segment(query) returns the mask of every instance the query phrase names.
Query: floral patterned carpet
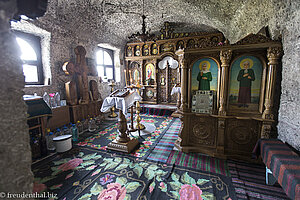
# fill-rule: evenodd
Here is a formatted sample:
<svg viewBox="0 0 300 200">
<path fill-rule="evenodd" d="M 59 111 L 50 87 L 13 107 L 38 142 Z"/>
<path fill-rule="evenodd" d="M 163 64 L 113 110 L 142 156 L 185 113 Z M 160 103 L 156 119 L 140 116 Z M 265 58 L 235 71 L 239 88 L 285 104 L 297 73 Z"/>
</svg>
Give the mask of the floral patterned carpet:
<svg viewBox="0 0 300 200">
<path fill-rule="evenodd" d="M 130 156 L 121 155 L 104 151 L 100 151 L 94 148 L 79 147 L 74 148 L 70 151 L 62 154 L 56 154 L 32 165 L 32 169 L 35 175 L 34 192 L 49 192 L 57 194 L 56 198 L 65 200 L 74 199 L 86 200 L 93 199 L 135 200 L 136 199 L 178 199 L 185 200 L 202 199 L 206 200 L 211 199 L 225 199 L 227 200 L 236 199 L 232 184 L 230 177 L 189 168 L 162 163 L 149 161 L 142 161 Z"/>
<path fill-rule="evenodd" d="M 141 123 L 145 124 L 146 123 L 154 124 L 156 128 L 155 131 L 147 135 L 142 138 L 137 137 L 141 146 L 132 152 L 131 155 L 140 158 L 145 159 L 160 139 L 165 133 L 174 120 L 171 116 L 160 116 L 154 115 L 140 114 L 142 118 Z M 106 151 L 108 144 L 115 139 L 116 139 L 119 133 L 118 130 L 118 122 L 90 136 L 84 140 L 78 143 L 77 145 L 83 147 L 87 147 L 95 149 L 102 150 Z M 128 119 L 129 121 L 129 116 Z"/>
</svg>

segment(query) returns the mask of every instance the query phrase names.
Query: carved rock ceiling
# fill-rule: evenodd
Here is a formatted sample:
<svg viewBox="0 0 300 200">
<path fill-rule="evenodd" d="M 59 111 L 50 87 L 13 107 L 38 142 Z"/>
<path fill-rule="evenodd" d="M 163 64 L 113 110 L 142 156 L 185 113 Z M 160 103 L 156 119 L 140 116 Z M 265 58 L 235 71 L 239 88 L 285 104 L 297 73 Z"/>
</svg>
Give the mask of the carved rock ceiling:
<svg viewBox="0 0 300 200">
<path fill-rule="evenodd" d="M 141 32 L 141 28 L 143 8 L 143 0 L 49 0 L 48 9 L 45 16 L 40 18 L 37 22 L 46 25 L 44 27 L 56 25 L 71 32 L 80 38 L 93 38 L 98 41 L 110 43 L 116 46 L 123 46 L 126 42 L 129 36 L 137 31 Z M 247 11 L 244 7 L 259 7 L 258 0 L 252 0 L 248 1 L 244 0 L 144 0 L 144 14 L 147 16 L 146 21 L 147 29 L 154 33 L 159 33 L 164 21 L 169 21 L 175 32 L 223 32 L 225 36 L 235 42 L 243 36 L 244 37 L 247 32 L 240 33 L 238 29 L 230 33 L 233 25 L 238 26 L 241 22 L 235 18 L 237 16 L 244 21 L 243 13 Z M 257 23 L 257 30 L 251 30 L 255 33 L 265 24 Z M 270 5 L 266 2 L 265 5 Z"/>
</svg>

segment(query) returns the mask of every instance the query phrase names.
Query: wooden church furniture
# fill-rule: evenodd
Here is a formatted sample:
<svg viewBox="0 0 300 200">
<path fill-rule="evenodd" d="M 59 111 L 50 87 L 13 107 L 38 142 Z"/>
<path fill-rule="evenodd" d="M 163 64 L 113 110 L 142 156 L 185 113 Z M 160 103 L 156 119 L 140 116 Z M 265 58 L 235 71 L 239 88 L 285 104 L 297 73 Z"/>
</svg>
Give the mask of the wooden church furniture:
<svg viewBox="0 0 300 200">
<path fill-rule="evenodd" d="M 127 114 L 127 110 L 131 107 L 132 108 L 135 102 L 137 102 L 142 99 L 141 98 L 137 91 L 133 90 L 129 91 L 130 90 L 124 89 L 130 92 L 128 93 L 124 93 L 123 90 L 119 90 L 104 99 L 101 109 L 101 112 L 105 112 L 109 110 L 110 108 L 115 107 L 120 110 L 119 111 L 119 117 L 118 121 L 119 127 L 119 131 L 120 133 L 117 139 L 114 140 L 108 144 L 107 148 L 111 150 L 119 151 L 127 153 L 130 153 L 139 143 L 137 139 L 128 137 L 128 133 L 129 131 L 127 125 L 127 121 L 125 115 Z M 133 127 L 133 117 L 131 117 L 131 124 Z M 118 97 L 117 95 L 118 93 L 122 94 Z M 131 112 L 133 112 L 133 109 L 131 109 Z M 122 95 L 125 94 L 127 95 Z"/>
<path fill-rule="evenodd" d="M 72 123 L 75 123 L 84 119 L 88 119 L 88 117 L 94 117 L 102 114 L 100 111 L 101 106 L 103 101 L 102 100 L 98 100 L 96 101 L 91 101 L 87 104 L 80 104 L 72 106 L 69 106 L 70 110 L 70 118 Z"/>
<path fill-rule="evenodd" d="M 165 58 L 170 57 L 175 60 L 178 60 L 177 56 L 175 53 L 176 49 L 180 47 L 177 43 L 181 41 L 180 39 L 169 39 L 161 40 L 160 37 L 155 41 L 138 42 L 136 41 L 128 42 L 125 49 L 125 60 L 126 68 L 125 72 L 126 76 L 126 85 L 136 84 L 138 80 L 144 89 L 141 95 L 143 99 L 141 103 L 158 104 L 171 104 L 176 105 L 177 101 L 177 96 L 171 95 L 171 91 L 174 86 L 175 85 L 180 82 L 180 71 L 179 67 L 174 68 L 166 63 L 166 67 L 162 69 L 158 67 L 159 62 Z M 169 27 L 169 24 L 165 24 L 164 31 L 164 37 L 171 35 Z"/>
<path fill-rule="evenodd" d="M 182 104 L 181 106 L 183 126 L 180 136 L 180 143 L 179 148 L 186 152 L 193 151 L 200 152 L 219 157 L 244 158 L 249 158 L 252 149 L 259 138 L 269 138 L 272 124 L 274 123 L 272 107 L 275 87 L 274 83 L 276 79 L 276 71 L 282 51 L 280 42 L 273 41 L 261 35 L 250 35 L 234 45 L 224 44 L 213 48 L 192 50 L 188 49 L 177 51 L 181 66 L 181 100 Z M 200 57 L 201 58 L 205 57 L 210 58 L 216 62 L 218 66 L 218 77 L 216 90 L 217 102 L 217 108 L 214 115 L 196 114 L 191 112 L 192 83 L 192 72 L 193 62 Z M 258 86 L 257 97 L 255 107 L 253 103 L 238 103 L 239 99 L 234 104 L 234 96 L 230 93 L 235 92 L 233 87 L 237 76 L 229 77 L 234 75 L 235 64 L 240 58 L 245 59 L 250 58 L 260 63 L 259 73 L 256 74 L 256 78 L 261 78 Z M 241 65 L 243 61 L 240 61 L 241 70 L 244 70 Z"/>
<path fill-rule="evenodd" d="M 52 108 L 52 117 L 48 120 L 47 127 L 50 128 L 51 131 L 55 130 L 57 128 L 61 127 L 70 123 L 70 117 L 69 106 L 59 106 L 61 107 Z"/>
<path fill-rule="evenodd" d="M 27 114 L 27 123 L 29 127 L 30 140 L 34 140 L 34 138 L 39 142 L 35 143 L 31 142 L 32 152 L 32 158 L 37 158 L 43 155 L 43 154 L 46 155 L 47 147 L 43 145 L 45 145 L 45 130 L 47 126 L 47 119 L 52 115 L 52 111 L 50 107 L 46 104 L 42 97 L 28 95 L 24 95 L 23 98 L 25 102 L 28 107 Z"/>
<path fill-rule="evenodd" d="M 140 79 L 145 89 L 142 96 L 142 103 L 161 104 L 176 104 L 177 99 L 171 96 L 171 91 L 175 84 L 180 84 L 181 90 L 180 110 L 182 125 L 178 140 L 176 144 L 177 148 L 185 152 L 198 152 L 222 158 L 250 159 L 252 149 L 259 138 L 270 138 L 270 133 L 275 123 L 273 103 L 277 70 L 279 66 L 282 53 L 282 46 L 280 41 L 274 41 L 262 34 L 251 34 L 234 44 L 230 44 L 224 37 L 222 33 L 175 33 L 165 24 L 160 36 L 154 40 L 145 42 L 133 41 L 128 42 L 125 48 L 125 55 L 127 79 L 127 85 L 133 84 L 135 80 Z M 200 88 L 200 82 L 214 92 L 214 109 L 211 114 L 197 113 L 192 111 L 192 99 L 197 90 L 207 88 Z M 163 69 L 159 69 L 159 63 L 168 55 L 179 62 L 179 68 L 173 69 L 168 66 Z"/>
<path fill-rule="evenodd" d="M 263 161 L 266 166 L 266 180 L 270 180 L 274 177 L 281 186 L 287 195 L 292 199 L 300 199 L 300 178 L 299 174 L 300 168 L 300 156 L 295 152 L 287 145 L 278 139 L 260 139 L 257 143 L 254 149 L 254 153 L 255 157 L 261 156 Z"/>
<path fill-rule="evenodd" d="M 100 110 L 102 103 L 101 97 L 99 93 L 96 81 L 92 80 L 89 82 L 87 77 L 88 69 L 86 62 L 86 57 L 85 59 L 86 51 L 83 46 L 77 46 L 74 50 L 76 57 L 75 63 L 71 62 L 65 63 L 63 67 L 65 74 L 70 76 L 71 80 L 65 84 L 67 102 L 69 106 L 70 117 L 70 121 L 73 123 L 92 117 L 97 116 L 101 114 Z"/>
</svg>

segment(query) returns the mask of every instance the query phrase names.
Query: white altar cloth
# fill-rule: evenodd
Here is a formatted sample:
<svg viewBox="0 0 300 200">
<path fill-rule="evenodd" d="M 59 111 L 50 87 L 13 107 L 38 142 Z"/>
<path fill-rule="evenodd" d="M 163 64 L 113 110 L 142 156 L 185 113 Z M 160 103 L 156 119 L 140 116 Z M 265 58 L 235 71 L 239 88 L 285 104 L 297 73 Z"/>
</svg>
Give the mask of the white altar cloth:
<svg viewBox="0 0 300 200">
<path fill-rule="evenodd" d="M 171 95 L 181 93 L 181 87 L 176 87 L 174 86 L 171 91 Z"/>
<path fill-rule="evenodd" d="M 142 99 L 140 95 L 139 95 L 137 91 L 132 91 L 125 97 L 106 97 L 103 102 L 102 106 L 100 110 L 101 112 L 105 112 L 107 111 L 114 106 L 115 106 L 116 109 L 122 110 L 123 114 L 126 115 L 127 113 L 128 108 L 132 106 L 136 101 L 141 101 Z"/>
</svg>

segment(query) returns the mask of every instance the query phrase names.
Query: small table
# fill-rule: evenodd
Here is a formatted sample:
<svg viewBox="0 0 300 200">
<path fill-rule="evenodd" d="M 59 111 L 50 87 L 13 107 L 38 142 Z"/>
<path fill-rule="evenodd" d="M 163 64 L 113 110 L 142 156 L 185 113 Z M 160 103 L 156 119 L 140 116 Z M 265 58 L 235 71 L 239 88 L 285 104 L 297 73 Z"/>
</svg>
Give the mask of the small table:
<svg viewBox="0 0 300 200">
<path fill-rule="evenodd" d="M 109 110 L 110 108 L 114 106 L 118 109 L 120 110 L 119 115 L 118 124 L 119 122 L 119 132 L 121 133 L 117 139 L 108 144 L 108 149 L 113 150 L 129 153 L 138 145 L 138 140 L 133 138 L 133 139 L 129 138 L 128 136 L 127 121 L 125 117 L 127 113 L 128 108 L 133 106 L 136 101 L 140 101 L 142 99 L 141 97 L 136 90 L 131 90 L 127 96 L 123 97 L 109 97 L 105 98 L 101 108 L 101 112 L 105 112 Z M 133 117 L 131 117 L 132 125 L 133 123 Z"/>
</svg>

